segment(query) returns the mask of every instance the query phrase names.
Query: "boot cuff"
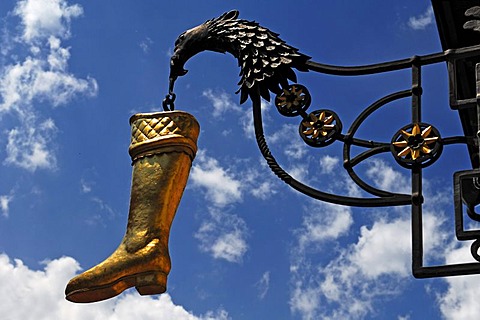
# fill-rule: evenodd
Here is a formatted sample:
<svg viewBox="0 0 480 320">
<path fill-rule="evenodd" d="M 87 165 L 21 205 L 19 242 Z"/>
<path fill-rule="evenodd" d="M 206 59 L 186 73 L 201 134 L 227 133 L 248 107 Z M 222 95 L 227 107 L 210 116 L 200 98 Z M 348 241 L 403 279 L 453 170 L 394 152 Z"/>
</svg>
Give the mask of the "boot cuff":
<svg viewBox="0 0 480 320">
<path fill-rule="evenodd" d="M 147 156 L 167 152 L 185 152 L 193 159 L 197 150 L 197 141 L 199 133 L 199 125 L 197 120 L 190 114 L 182 111 L 170 111 L 168 112 L 146 113 L 141 113 L 133 115 L 130 119 L 131 130 L 132 134 L 129 152 L 133 162 L 137 159 Z"/>
</svg>

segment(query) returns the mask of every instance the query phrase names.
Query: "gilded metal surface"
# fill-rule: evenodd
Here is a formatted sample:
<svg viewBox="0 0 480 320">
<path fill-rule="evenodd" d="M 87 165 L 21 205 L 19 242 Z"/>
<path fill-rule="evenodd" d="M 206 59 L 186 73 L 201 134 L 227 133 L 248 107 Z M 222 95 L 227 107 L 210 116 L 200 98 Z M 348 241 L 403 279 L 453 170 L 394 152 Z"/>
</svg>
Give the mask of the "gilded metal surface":
<svg viewBox="0 0 480 320">
<path fill-rule="evenodd" d="M 133 161 L 138 158 L 157 152 L 164 152 L 166 147 L 174 150 L 179 147 L 189 154 L 193 160 L 195 154 L 197 150 L 196 142 L 199 132 L 199 125 L 195 118 L 186 112 L 178 111 L 170 112 L 145 113 L 132 116 L 130 120 L 132 137 L 129 152 Z"/>
<path fill-rule="evenodd" d="M 333 115 L 329 115 L 327 116 L 325 111 L 322 111 L 318 117 L 313 113 L 309 115 L 307 120 L 303 121 L 302 123 L 305 129 L 302 133 L 308 136 L 311 136 L 311 138 L 315 139 L 320 136 L 327 136 L 328 132 L 336 127 L 332 123 L 334 119 Z"/>
<path fill-rule="evenodd" d="M 302 94 L 302 88 L 298 88 L 295 86 L 293 86 L 291 91 L 284 89 L 283 94 L 279 96 L 277 104 L 278 106 L 282 106 L 288 109 L 297 108 L 298 108 L 303 101 L 304 101 L 304 97 Z"/>
<path fill-rule="evenodd" d="M 132 142 L 129 150 L 132 157 L 133 167 L 130 207 L 126 233 L 121 243 L 114 253 L 104 261 L 71 280 L 66 287 L 66 297 L 69 301 L 82 303 L 99 301 L 113 297 L 128 288 L 134 286 L 140 294 L 144 295 L 164 293 L 166 289 L 167 276 L 170 271 L 171 265 L 168 248 L 170 228 L 186 184 L 192 161 L 196 151 L 196 143 L 199 131 L 198 122 L 190 115 L 183 112 L 171 112 L 135 115 L 131 118 L 132 130 Z"/>
<path fill-rule="evenodd" d="M 428 126 L 422 131 L 418 123 L 413 126 L 411 133 L 401 129 L 401 132 L 404 140 L 393 142 L 393 145 L 400 148 L 404 148 L 397 154 L 400 157 L 406 157 L 410 156 L 411 159 L 416 160 L 422 155 L 428 154 L 432 152 L 432 148 L 430 148 L 430 145 L 438 141 L 439 137 L 437 136 L 431 136 L 432 130 L 432 126 Z"/>
<path fill-rule="evenodd" d="M 280 114 L 288 117 L 292 117 L 304 114 L 310 105 L 311 101 L 311 97 L 309 91 L 305 86 L 298 84 L 293 84 L 284 89 L 283 89 L 281 93 L 276 95 L 275 101 L 275 105 Z"/>
<path fill-rule="evenodd" d="M 312 112 L 300 123 L 299 130 L 300 135 L 307 144 L 314 147 L 323 147 L 333 143 L 342 129 L 342 125 L 336 113 L 330 110 L 317 110 Z"/>
</svg>

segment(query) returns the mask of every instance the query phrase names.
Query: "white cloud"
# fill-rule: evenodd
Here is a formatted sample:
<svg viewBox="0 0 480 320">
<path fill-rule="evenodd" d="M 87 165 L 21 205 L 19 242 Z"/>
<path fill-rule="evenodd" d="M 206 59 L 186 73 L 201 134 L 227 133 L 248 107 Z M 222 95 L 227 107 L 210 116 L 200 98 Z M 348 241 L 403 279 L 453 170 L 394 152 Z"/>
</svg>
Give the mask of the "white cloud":
<svg viewBox="0 0 480 320">
<path fill-rule="evenodd" d="M 107 218 L 111 219 L 117 215 L 115 211 L 115 210 L 112 209 L 110 205 L 103 200 L 98 197 L 95 197 L 95 196 L 91 198 L 91 201 L 96 204 L 101 211 L 106 213 Z"/>
<path fill-rule="evenodd" d="M 411 236 L 410 219 L 399 219 L 387 222 L 382 220 L 375 222 L 371 228 L 364 226 L 361 227 L 359 240 L 355 245 L 353 252 L 352 261 L 364 275 L 370 278 L 375 278 L 387 274 L 396 274 L 400 276 L 405 277 L 409 275 L 411 271 Z M 425 237 L 430 239 L 430 236 L 436 236 L 432 233 L 439 227 L 431 223 L 437 221 L 431 216 L 427 216 L 429 223 L 425 221 L 427 228 Z"/>
<path fill-rule="evenodd" d="M 292 312 L 301 314 L 302 319 L 362 319 L 375 310 L 375 304 L 392 298 L 402 292 L 406 278 L 410 277 L 411 269 L 411 249 L 410 222 L 407 218 L 390 221 L 377 221 L 369 228 L 362 226 L 360 235 L 356 243 L 342 249 L 337 253 L 335 258 L 325 265 L 316 265 L 306 252 L 294 249 L 293 262 L 291 269 L 294 286 L 291 296 L 290 303 Z M 432 255 L 432 251 L 439 248 L 442 242 L 438 243 L 441 223 L 436 216 L 429 214 L 425 219 L 425 238 L 436 245 L 424 246 L 426 256 Z M 298 237 L 300 244 L 303 237 Z"/>
<path fill-rule="evenodd" d="M 294 288 L 294 289 L 291 295 L 290 305 L 292 313 L 299 313 L 302 315 L 302 319 L 306 320 L 310 320 L 317 319 L 316 314 L 320 301 L 320 296 L 321 292 L 314 288 L 309 288 L 305 290 L 298 286 Z M 298 282 L 297 285 L 301 285 Z"/>
<path fill-rule="evenodd" d="M 216 207 L 223 207 L 233 203 L 241 201 L 242 197 L 241 185 L 241 181 L 235 178 L 234 174 L 220 166 L 219 162 L 215 159 L 207 156 L 205 151 L 200 150 L 198 153 L 190 174 L 190 179 L 194 187 L 199 187 L 205 190 L 207 199 Z"/>
<path fill-rule="evenodd" d="M 220 259 L 224 259 L 230 262 L 240 262 L 243 256 L 247 249 L 247 245 L 242 232 L 243 231 L 237 230 L 230 231 L 232 232 L 221 234 L 213 243 L 210 249 L 214 258 Z"/>
<path fill-rule="evenodd" d="M 245 136 L 249 139 L 255 139 L 255 135 L 253 121 L 253 115 L 251 106 L 240 106 L 233 101 L 231 95 L 222 90 L 218 90 L 206 89 L 202 94 L 203 97 L 207 98 L 213 107 L 212 110 L 212 115 L 216 118 L 225 118 L 229 121 L 233 119 L 232 112 L 237 119 L 238 117 L 238 122 L 243 130 Z M 263 126 L 267 128 L 269 117 L 268 111 L 273 108 L 273 104 L 262 99 L 261 104 L 262 114 L 264 122 Z M 226 135 L 230 133 L 229 130 L 223 130 L 222 134 Z"/>
<path fill-rule="evenodd" d="M 307 145 L 302 140 L 297 133 L 298 133 L 298 125 L 288 124 L 283 124 L 281 129 L 275 132 L 267 137 L 267 141 L 273 145 L 276 144 L 281 144 L 284 153 L 288 158 L 300 160 L 306 156 L 308 149 Z"/>
<path fill-rule="evenodd" d="M 375 186 L 383 190 L 394 192 L 409 194 L 410 192 L 409 179 L 398 171 L 393 168 L 384 161 L 378 159 L 368 160 L 368 168 L 366 172 L 367 177 L 373 180 Z"/>
<path fill-rule="evenodd" d="M 341 160 L 337 157 L 335 157 L 328 155 L 324 155 L 326 156 L 321 157 L 320 162 L 321 170 L 323 174 L 331 173 L 337 166 L 340 161 Z"/>
<path fill-rule="evenodd" d="M 92 183 L 82 178 L 80 182 L 80 186 L 82 194 L 83 193 L 90 193 L 92 190 Z"/>
<path fill-rule="evenodd" d="M 80 191 L 85 194 L 90 193 L 93 191 L 96 185 L 96 181 L 98 178 L 98 173 L 97 173 L 95 168 L 89 168 L 91 169 L 87 169 L 82 173 L 82 177 L 80 179 Z"/>
<path fill-rule="evenodd" d="M 233 102 L 230 95 L 223 91 L 218 90 L 214 92 L 213 90 L 207 89 L 201 94 L 205 97 L 212 103 L 213 109 L 213 116 L 217 118 L 226 114 L 230 117 L 229 113 L 233 111 L 236 112 L 241 112 L 242 108 Z"/>
<path fill-rule="evenodd" d="M 9 51 L 16 51 L 10 62 L 0 66 L 0 119 L 5 112 L 14 115 L 20 124 L 8 130 L 7 156 L 5 163 L 32 171 L 39 169 L 56 169 L 55 147 L 54 140 L 56 131 L 54 122 L 50 119 L 46 120 L 37 104 L 42 103 L 48 103 L 54 107 L 68 103 L 75 97 L 79 95 L 92 97 L 98 93 L 98 86 L 95 79 L 88 77 L 84 79 L 78 78 L 68 71 L 68 62 L 70 58 L 70 49 L 62 46 L 61 40 L 70 37 L 70 27 L 71 19 L 80 16 L 84 10 L 78 5 L 69 5 L 63 0 L 25 0 L 19 2 L 12 13 L 21 19 L 21 35 L 12 41 L 13 37 L 4 37 L 2 45 L 9 48 Z M 25 53 L 24 47 L 30 48 Z"/>
<path fill-rule="evenodd" d="M 5 163 L 19 167 L 33 172 L 39 169 L 56 169 L 56 158 L 54 155 L 53 151 L 49 145 L 56 131 L 55 127 L 52 120 L 48 120 L 42 123 L 37 129 L 33 126 L 26 128 L 15 128 L 9 131 L 8 136 L 8 142 L 6 147 L 7 155 Z"/>
<path fill-rule="evenodd" d="M 355 243 L 340 246 L 339 237 L 352 232 L 351 209 L 347 208 L 342 211 L 342 207 L 317 205 L 317 212 L 308 206 L 301 229 L 295 231 L 296 242 L 292 250 L 291 267 L 292 290 L 290 296 L 290 308 L 292 312 L 299 315 L 303 319 L 363 319 L 375 314 L 377 305 L 402 293 L 411 275 L 411 227 L 410 214 L 403 209 L 392 210 L 388 209 L 380 210 L 376 209 L 372 212 L 355 212 L 359 214 L 365 214 L 375 219 L 370 223 L 365 223 L 359 227 L 359 235 Z M 443 224 L 445 220 L 444 203 L 445 195 L 437 189 L 432 201 L 425 203 L 423 217 L 424 247 L 424 256 L 426 263 L 433 258 L 437 259 L 445 244 L 445 235 Z M 395 171 L 384 162 L 376 161 L 367 169 L 369 177 L 382 187 L 400 190 L 408 188 L 409 181 L 405 176 Z M 331 260 L 317 259 L 320 249 L 326 255 L 332 256 Z M 345 186 L 341 184 L 336 186 L 334 191 Z M 426 181 L 425 193 L 430 191 Z M 402 318 L 405 314 L 391 316 Z"/>
<path fill-rule="evenodd" d="M 266 271 L 262 276 L 259 281 L 255 285 L 258 291 L 258 296 L 260 300 L 263 300 L 267 294 L 269 290 L 270 284 L 270 272 L 268 271 Z"/>
<path fill-rule="evenodd" d="M 365 276 L 372 277 L 377 277 L 383 274 L 390 273 L 395 273 L 401 276 L 406 276 L 409 272 L 409 261 L 411 249 L 410 238 L 410 220 L 397 220 L 392 222 L 377 221 L 369 230 L 366 226 L 362 226 L 359 240 L 355 246 L 353 261 L 354 261 Z"/>
<path fill-rule="evenodd" d="M 244 162 L 247 167 L 240 170 L 245 173 L 241 177 L 241 187 L 243 192 L 250 194 L 254 197 L 258 199 L 265 200 L 276 194 L 282 182 L 275 177 L 268 167 L 262 157 L 262 159 L 257 160 L 260 162 L 258 164 L 254 163 L 252 166 L 251 161 L 256 161 L 254 160 Z"/>
<path fill-rule="evenodd" d="M 68 61 L 70 57 L 69 50 L 64 48 L 60 47 L 60 39 L 51 37 L 48 40 L 48 47 L 41 49 L 47 52 L 41 52 L 33 56 L 27 56 L 24 61 L 3 67 L 0 79 L 0 95 L 3 101 L 0 105 L 0 112 L 5 112 L 13 109 L 18 113 L 31 113 L 30 107 L 34 101 L 47 101 L 54 106 L 58 106 L 67 103 L 78 94 L 90 96 L 96 96 L 98 89 L 97 83 L 93 78 L 81 79 L 77 78 L 72 74 L 68 73 Z"/>
<path fill-rule="evenodd" d="M 299 181 L 301 181 L 307 184 L 309 180 L 313 178 L 314 179 L 315 177 L 311 175 L 310 167 L 308 162 L 304 163 L 294 163 L 285 171 L 295 179 Z"/>
<path fill-rule="evenodd" d="M 220 208 L 240 202 L 241 202 L 245 194 L 252 194 L 255 198 L 264 200 L 276 193 L 275 186 L 277 182 L 267 167 L 261 164 L 259 168 L 250 164 L 252 160 L 240 161 L 241 169 L 232 164 L 230 167 L 224 168 L 217 159 L 208 156 L 206 151 L 200 150 L 197 155 L 191 171 L 190 178 L 193 187 L 203 189 L 207 200 L 215 207 Z M 244 172 L 240 175 L 235 172 Z"/>
<path fill-rule="evenodd" d="M 66 0 L 23 0 L 18 2 L 13 13 L 21 18 L 23 27 L 23 33 L 22 37 L 24 41 L 29 42 L 47 37 L 52 35 L 67 39 L 70 35 L 70 20 L 83 14 L 83 8 L 77 4 L 69 6 Z"/>
<path fill-rule="evenodd" d="M 254 187 L 250 188 L 249 191 L 254 197 L 260 199 L 265 200 L 269 198 L 278 192 L 275 189 L 275 183 L 274 183 L 270 181 L 262 181 L 259 179 L 256 181 L 252 182 Z M 259 177 L 259 175 L 255 176 Z"/>
<path fill-rule="evenodd" d="M 242 219 L 236 215 L 219 211 L 215 209 L 210 209 L 210 217 L 205 221 L 204 221 L 194 236 L 200 241 L 200 249 L 205 252 L 209 253 L 214 259 L 222 259 L 234 263 L 240 263 L 242 260 L 244 255 L 247 251 L 248 247 L 246 239 L 248 235 L 247 227 L 243 219 Z"/>
<path fill-rule="evenodd" d="M 306 214 L 304 215 L 301 229 L 297 231 L 297 233 L 299 248 L 302 252 L 309 246 L 322 247 L 325 241 L 334 240 L 347 233 L 353 223 L 352 212 L 351 208 L 317 201 L 313 201 L 305 209 Z"/>
<path fill-rule="evenodd" d="M 142 41 L 141 41 L 139 45 L 143 52 L 146 54 L 150 52 L 150 48 L 153 44 L 154 43 L 152 39 L 148 37 L 147 37 Z"/>
<path fill-rule="evenodd" d="M 250 159 L 238 160 L 225 168 L 217 159 L 208 156 L 206 151 L 200 150 L 197 154 L 190 176 L 191 187 L 202 190 L 208 205 L 208 213 L 195 235 L 199 242 L 200 249 L 215 258 L 237 263 L 241 262 L 248 249 L 247 239 L 248 235 L 248 229 L 244 220 L 234 214 L 229 213 L 237 203 L 241 202 L 245 196 L 252 196 L 258 199 L 266 200 L 276 193 L 276 179 L 262 163 L 258 166 L 250 164 L 254 161 Z"/>
<path fill-rule="evenodd" d="M 415 30 L 422 30 L 426 28 L 428 26 L 434 23 L 435 20 L 434 17 L 433 7 L 430 5 L 424 13 L 420 15 L 414 17 L 410 17 L 408 24 L 409 27 Z"/>
<path fill-rule="evenodd" d="M 325 265 L 316 266 L 309 257 L 296 257 L 292 259 L 298 261 L 293 264 L 292 273 L 294 286 L 290 301 L 290 305 L 292 313 L 299 313 L 303 319 L 363 319 L 368 313 L 372 312 L 374 303 L 393 296 L 398 293 L 401 287 L 401 278 L 395 272 L 391 275 L 385 274 L 381 282 L 376 278 L 370 278 L 362 272 L 368 267 L 360 264 L 356 259 L 357 251 L 354 245 L 341 250 L 334 259 Z M 385 263 L 385 260 L 381 260 L 376 263 Z"/>
<path fill-rule="evenodd" d="M 455 277 L 444 278 L 448 285 L 447 291 L 439 295 L 438 298 L 440 309 L 444 318 L 448 320 L 463 320 L 476 319 L 480 313 L 480 306 L 478 303 L 478 289 L 480 286 L 480 280 L 478 276 L 459 276 Z M 446 262 L 448 264 L 468 262 L 472 262 L 469 244 L 464 244 L 462 247 L 447 251 Z"/>
<path fill-rule="evenodd" d="M 11 195 L 1 195 L 0 198 L 0 211 L 1 211 L 3 216 L 6 217 L 10 216 L 9 215 L 9 206 L 11 202 L 13 199 L 13 195 L 9 194 Z"/>
<path fill-rule="evenodd" d="M 1 302 L 0 309 L 3 319 L 10 320 L 62 320 L 66 319 L 73 320 L 82 320 L 86 319 L 99 320 L 140 319 L 168 320 L 172 319 L 185 320 L 229 320 L 228 314 L 225 310 L 211 311 L 202 316 L 197 316 L 187 311 L 181 306 L 174 303 L 168 294 L 157 296 L 140 296 L 133 290 L 111 299 L 101 302 L 87 305 L 71 303 L 65 300 L 64 295 L 65 285 L 75 274 L 80 268 L 78 263 L 72 257 L 65 257 L 45 262 L 43 270 L 32 270 L 17 259 L 13 261 L 5 254 L 0 254 L 0 296 Z"/>
</svg>

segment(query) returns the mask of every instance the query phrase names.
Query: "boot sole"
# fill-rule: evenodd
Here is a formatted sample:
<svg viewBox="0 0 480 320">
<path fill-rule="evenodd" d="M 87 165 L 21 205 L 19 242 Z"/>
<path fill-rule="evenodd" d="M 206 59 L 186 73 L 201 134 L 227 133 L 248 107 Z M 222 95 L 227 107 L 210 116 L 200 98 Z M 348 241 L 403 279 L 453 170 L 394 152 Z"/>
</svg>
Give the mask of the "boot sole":
<svg viewBox="0 0 480 320">
<path fill-rule="evenodd" d="M 149 271 L 123 277 L 115 281 L 105 285 L 87 288 L 78 289 L 66 294 L 66 299 L 72 302 L 81 303 L 87 303 L 105 300 L 114 297 L 130 287 L 135 287 L 140 295 L 151 295 L 164 293 L 166 290 L 167 275 L 163 272 L 159 271 Z"/>
</svg>

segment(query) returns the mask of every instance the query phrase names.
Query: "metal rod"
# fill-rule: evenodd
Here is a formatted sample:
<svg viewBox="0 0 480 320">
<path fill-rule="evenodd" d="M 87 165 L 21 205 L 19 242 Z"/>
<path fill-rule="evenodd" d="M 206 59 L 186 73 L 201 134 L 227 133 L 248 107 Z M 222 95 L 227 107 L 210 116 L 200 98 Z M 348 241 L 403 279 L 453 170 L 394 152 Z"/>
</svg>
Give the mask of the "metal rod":
<svg viewBox="0 0 480 320">
<path fill-rule="evenodd" d="M 412 65 L 412 91 L 411 89 L 412 95 L 412 123 L 417 123 L 421 122 L 421 97 L 422 93 L 421 78 L 421 67 L 416 60 Z"/>
<path fill-rule="evenodd" d="M 359 154 L 353 158 L 349 160 L 348 164 L 349 167 L 353 167 L 370 157 L 378 154 L 386 152 L 390 152 L 390 145 L 386 144 L 381 146 L 370 148 L 370 149 Z"/>
<path fill-rule="evenodd" d="M 443 145 L 458 144 L 473 144 L 475 143 L 472 138 L 473 137 L 457 136 L 453 136 L 455 137 L 450 137 L 442 138 L 442 141 Z"/>
<path fill-rule="evenodd" d="M 422 186 L 422 169 L 420 165 L 413 165 L 411 174 L 412 184 L 412 218 L 412 268 L 413 272 L 423 267 L 423 228 L 422 205 L 423 201 Z M 412 106 L 411 110 L 412 114 L 412 121 L 414 124 L 421 122 L 421 97 L 422 93 L 421 80 L 421 67 L 416 59 L 412 64 Z"/>
<path fill-rule="evenodd" d="M 368 75 L 409 68 L 415 60 L 420 65 L 426 65 L 438 63 L 443 61 L 460 59 L 478 55 L 480 54 L 480 45 L 475 45 L 477 46 L 466 47 L 458 49 L 450 49 L 442 52 L 421 56 L 414 56 L 410 58 L 402 59 L 389 62 L 359 66 L 340 66 L 324 64 L 313 61 L 307 61 L 306 66 L 309 70 L 326 74 L 345 76 L 351 76 Z"/>
<path fill-rule="evenodd" d="M 477 143 L 479 156 L 480 158 L 480 63 L 477 63 L 475 68 L 476 72 L 475 76 L 476 78 L 476 98 L 477 124 L 477 134 L 476 132 L 477 138 Z"/>
<path fill-rule="evenodd" d="M 430 278 L 439 277 L 458 276 L 480 274 L 480 263 L 465 263 L 463 264 L 456 264 L 441 266 L 434 266 L 420 267 L 413 270 L 413 274 L 415 278 Z"/>
<path fill-rule="evenodd" d="M 378 100 L 365 109 L 355 120 L 350 127 L 346 135 L 348 141 L 348 137 L 353 137 L 361 124 L 374 112 L 382 107 L 387 104 L 394 101 L 411 96 L 412 94 L 412 90 L 404 90 L 402 91 L 396 92 L 388 95 Z"/>
<path fill-rule="evenodd" d="M 394 193 L 381 190 L 370 185 L 361 179 L 355 172 L 353 168 L 355 165 L 373 155 L 390 150 L 390 144 L 384 144 L 376 143 L 377 147 L 369 146 L 371 149 L 351 159 L 351 147 L 353 143 L 353 137 L 361 125 L 371 114 L 385 105 L 396 100 L 410 96 L 412 93 L 410 89 L 408 90 L 400 91 L 386 96 L 378 100 L 365 109 L 355 120 L 349 128 L 347 133 L 343 138 L 344 145 L 343 154 L 344 167 L 352 180 L 362 189 L 373 195 L 381 197 L 389 197 L 394 196 Z"/>
<path fill-rule="evenodd" d="M 415 271 L 423 267 L 423 230 L 422 207 L 423 200 L 422 189 L 422 168 L 419 166 L 414 166 L 412 170 L 412 198 L 411 219 L 412 237 L 412 270 L 415 275 Z"/>
</svg>

